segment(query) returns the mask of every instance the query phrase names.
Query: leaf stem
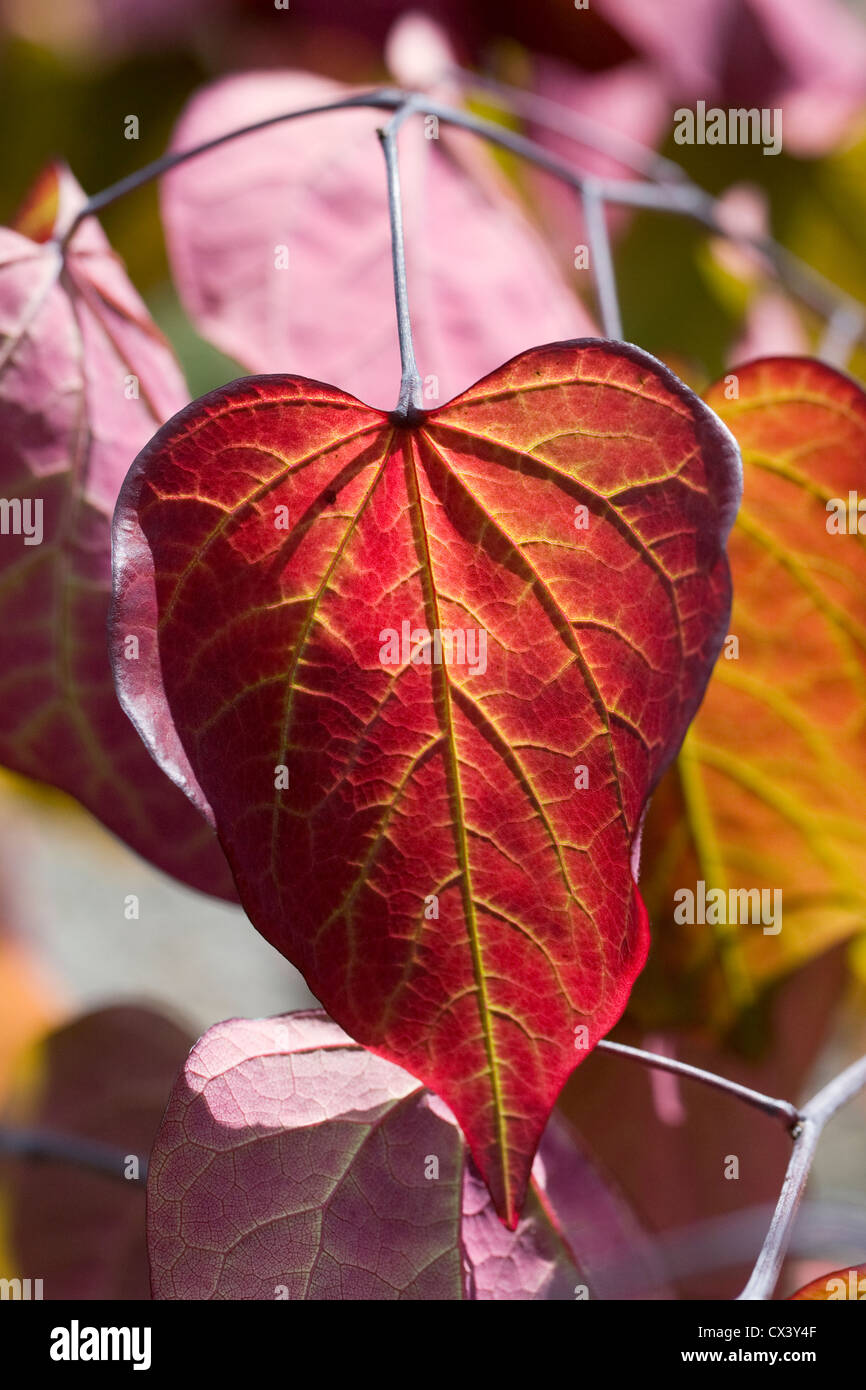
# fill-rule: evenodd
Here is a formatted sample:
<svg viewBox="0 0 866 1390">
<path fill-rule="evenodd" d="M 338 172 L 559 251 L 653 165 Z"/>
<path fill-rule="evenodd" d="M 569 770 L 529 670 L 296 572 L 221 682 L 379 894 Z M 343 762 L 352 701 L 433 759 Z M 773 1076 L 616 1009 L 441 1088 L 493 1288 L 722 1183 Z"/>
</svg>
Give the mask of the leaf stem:
<svg viewBox="0 0 866 1390">
<path fill-rule="evenodd" d="M 399 395 L 394 414 L 399 420 L 409 422 L 418 417 L 422 409 L 422 385 L 416 361 L 409 308 L 406 269 L 405 246 L 397 138 L 400 127 L 416 108 L 413 97 L 409 97 L 398 109 L 385 126 L 377 131 L 385 156 L 396 312 L 401 364 L 401 379 Z"/>
</svg>

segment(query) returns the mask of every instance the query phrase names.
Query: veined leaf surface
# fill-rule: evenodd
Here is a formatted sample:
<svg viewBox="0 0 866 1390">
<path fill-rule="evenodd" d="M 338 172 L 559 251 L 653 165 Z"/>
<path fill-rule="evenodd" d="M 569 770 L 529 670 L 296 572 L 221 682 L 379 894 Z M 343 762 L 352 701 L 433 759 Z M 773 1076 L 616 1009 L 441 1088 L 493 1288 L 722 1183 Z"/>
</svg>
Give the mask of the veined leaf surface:
<svg viewBox="0 0 866 1390">
<path fill-rule="evenodd" d="M 112 684 L 105 633 L 110 591 L 110 517 L 127 469 L 154 429 L 188 399 L 176 361 L 93 218 L 82 224 L 63 251 L 58 241 L 85 200 L 69 170 L 50 165 L 36 186 L 13 229 L 0 229 L 0 599 L 0 760 L 7 768 L 68 791 L 142 856 L 193 887 L 234 899 L 232 878 L 214 836 L 147 754 L 118 703 Z"/>
<path fill-rule="evenodd" d="M 679 746 L 727 629 L 730 589 L 724 543 L 740 494 L 735 443 L 713 414 L 664 367 L 636 348 L 589 340 L 541 347 L 514 359 L 445 407 L 406 427 L 330 386 L 284 375 L 244 379 L 195 403 L 157 434 L 126 480 L 115 521 L 114 669 L 122 701 L 155 755 L 216 826 L 253 924 L 301 969 L 314 993 L 353 1038 L 428 1083 L 455 1112 L 504 1220 L 514 1226 L 540 1134 L 565 1076 L 620 1016 L 647 949 L 647 917 L 634 881 L 637 836 L 648 794 Z M 142 660 L 125 662 L 118 643 L 129 632 L 139 635 Z"/>
<path fill-rule="evenodd" d="M 591 1265 L 619 1258 L 639 1267 L 647 1261 L 644 1235 L 619 1196 L 595 1173 L 568 1126 L 556 1118 L 545 1133 L 524 1215 L 514 1233 L 504 1230 L 449 1110 L 407 1073 L 357 1046 L 320 1011 L 256 1020 L 235 1019 L 214 1026 L 195 1046 L 174 1086 L 154 1147 L 148 1186 L 148 1232 L 153 1293 L 159 1299 L 430 1300 L 571 1299 L 605 1292 L 604 1272 L 594 1282 Z M 580 1254 L 589 1251 L 589 1270 Z"/>
<path fill-rule="evenodd" d="M 794 357 L 762 359 L 745 365 L 710 390 L 706 398 L 735 434 L 744 456 L 744 498 L 729 544 L 734 591 L 730 650 L 720 659 L 680 757 L 649 811 L 645 840 L 648 851 L 647 900 L 657 932 L 655 954 L 639 992 L 669 1014 L 687 994 L 703 1021 L 729 1022 L 763 986 L 864 928 L 866 903 L 866 505 L 866 394 L 851 378 L 815 360 Z M 679 924 L 674 916 L 674 892 L 701 883 L 724 894 L 723 920 Z M 738 894 L 756 890 L 766 896 L 745 922 Z M 677 987 L 685 972 L 703 982 L 698 990 Z"/>
</svg>

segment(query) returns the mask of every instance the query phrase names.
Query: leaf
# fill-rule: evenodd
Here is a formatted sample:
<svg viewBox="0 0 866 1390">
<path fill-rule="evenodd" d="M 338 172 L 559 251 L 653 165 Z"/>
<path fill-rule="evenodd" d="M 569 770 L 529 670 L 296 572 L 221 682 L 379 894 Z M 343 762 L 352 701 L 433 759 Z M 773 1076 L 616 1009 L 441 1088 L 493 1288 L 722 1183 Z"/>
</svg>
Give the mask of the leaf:
<svg viewBox="0 0 866 1390">
<path fill-rule="evenodd" d="M 651 1005 L 652 992 L 664 989 L 674 1007 L 684 997 L 683 978 L 703 982 L 690 992 L 697 1017 L 723 1025 L 750 1003 L 761 986 L 862 929 L 866 902 L 866 535 L 830 534 L 832 498 L 847 504 L 866 479 L 866 395 L 851 379 L 818 362 L 800 358 L 771 358 L 736 369 L 739 399 L 726 400 L 724 382 L 712 387 L 706 398 L 738 437 L 744 460 L 745 496 L 729 545 L 735 597 L 730 631 L 738 638 L 738 658 L 720 660 L 676 768 L 654 802 L 644 835 L 648 865 L 656 867 L 644 889 L 658 936 L 641 1002 Z M 678 925 L 673 918 L 675 890 L 699 882 L 724 891 L 727 909 L 731 890 L 765 889 L 771 909 L 780 893 L 778 922 Z"/>
<path fill-rule="evenodd" d="M 593 73 L 552 59 L 535 57 L 531 61 L 532 93 L 550 106 L 551 126 L 530 124 L 527 132 L 533 140 L 558 158 L 579 168 L 582 173 L 608 179 L 635 176 L 632 167 L 573 138 L 574 118 L 593 126 L 620 153 L 624 150 L 633 157 L 638 147 L 648 159 L 654 146 L 667 135 L 670 119 L 670 98 L 662 75 L 646 63 L 624 63 Z M 534 166 L 526 165 L 520 171 L 547 237 L 565 266 L 582 266 L 575 276 L 577 286 L 592 287 L 594 271 L 589 250 L 590 239 L 582 206 L 575 206 L 574 189 Z M 619 240 L 633 216 L 633 209 L 606 207 L 606 220 L 610 236 Z"/>
<path fill-rule="evenodd" d="M 116 1159 L 116 1170 L 100 1172 L 64 1158 L 6 1158 L 0 1161 L 0 1198 L 9 1217 L 10 1246 L 17 1268 L 0 1271 L 6 1277 L 42 1277 L 45 1299 L 141 1299 L 149 1296 L 144 1220 L 144 1184 L 132 1181 L 130 1157 L 137 1159 L 141 1178 L 145 1175 L 149 1153 L 171 1087 L 191 1044 L 188 1035 L 173 1023 L 149 1009 L 121 1005 L 88 1014 L 57 1030 L 21 1058 L 13 1093 L 3 1119 L 4 1131 L 28 1128 L 92 1147 Z"/>
<path fill-rule="evenodd" d="M 155 757 L 215 824 L 252 923 L 302 971 L 313 992 L 350 1036 L 428 1083 L 455 1112 L 504 1220 L 515 1224 L 534 1151 L 557 1092 L 580 1057 L 574 1036 L 591 1048 L 620 1015 L 646 952 L 648 923 L 630 868 L 645 800 L 694 713 L 727 625 L 730 591 L 724 543 L 739 497 L 739 464 L 733 442 L 709 411 L 662 366 L 636 348 L 589 340 L 527 352 L 408 430 L 331 386 L 281 375 L 242 380 L 195 403 L 156 435 L 127 478 L 116 512 L 113 647 L 119 696 Z M 118 641 L 128 632 L 139 635 L 142 660 L 123 662 Z"/>
<path fill-rule="evenodd" d="M 591 1240 L 602 1219 L 609 1240 L 624 1239 L 623 1218 L 597 1183 L 581 1200 L 580 1180 L 590 1172 L 557 1126 L 543 1143 L 526 1212 L 515 1233 L 503 1229 L 485 1188 L 467 1157 L 453 1116 L 411 1076 L 356 1045 L 319 1011 L 272 1019 L 234 1020 L 215 1026 L 197 1043 L 176 1083 L 155 1145 L 148 1186 L 148 1234 L 154 1297 L 161 1299 L 424 1300 L 571 1299 L 583 1276 L 545 1188 L 547 1167 L 562 1187 L 577 1188 L 569 1220 Z"/>
<path fill-rule="evenodd" d="M 397 15 L 388 31 L 383 54 L 388 73 L 401 88 L 414 91 L 428 90 L 447 85 L 455 86 L 449 79 L 460 59 L 449 37 L 449 30 L 429 14 L 414 10 Z M 457 94 L 452 90 L 449 96 Z"/>
<path fill-rule="evenodd" d="M 775 107 L 784 110 L 784 146 L 801 155 L 822 154 L 843 138 L 861 112 L 866 94 L 866 26 L 838 0 L 801 0 L 793 7 L 788 0 L 656 0 L 649 6 L 642 0 L 596 0 L 601 15 L 659 67 L 673 85 L 677 98 L 703 98 L 708 106 Z"/>
<path fill-rule="evenodd" d="M 148 756 L 118 704 L 112 684 L 105 640 L 110 574 L 110 518 L 123 475 L 156 426 L 188 399 L 179 370 L 95 222 L 83 223 L 64 258 L 55 239 L 84 201 L 69 171 L 53 164 L 46 170 L 21 213 L 17 230 L 0 229 L 0 494 L 22 514 L 0 512 L 0 759 L 7 767 L 70 792 L 140 854 L 192 886 L 230 898 L 235 896 L 228 869 L 211 832 Z"/>
<path fill-rule="evenodd" d="M 162 182 L 162 208 L 172 272 L 185 306 L 200 333 L 254 372 L 302 371 L 311 378 L 336 381 L 372 405 L 388 409 L 396 398 L 400 371 L 395 321 L 384 161 L 375 132 L 388 113 L 360 110 L 313 116 L 244 137 L 173 170 Z M 428 403 L 448 399 L 513 354 L 538 342 L 594 331 L 585 310 L 561 278 L 546 247 L 484 160 L 485 184 L 471 180 L 461 166 L 467 140 L 473 145 L 475 173 L 481 156 L 476 141 L 441 128 L 437 139 L 427 139 L 421 117 L 406 124 L 399 138 L 409 281 L 418 358 Z M 346 96 L 350 89 L 311 74 L 261 72 L 226 78 L 194 96 L 174 135 L 173 148 L 186 148 L 254 121 Z"/>
<path fill-rule="evenodd" d="M 852 1300 L 863 1301 L 866 1297 L 866 1263 L 858 1266 L 839 1269 L 822 1275 L 801 1288 L 791 1295 L 789 1301 L 823 1301 Z"/>
</svg>

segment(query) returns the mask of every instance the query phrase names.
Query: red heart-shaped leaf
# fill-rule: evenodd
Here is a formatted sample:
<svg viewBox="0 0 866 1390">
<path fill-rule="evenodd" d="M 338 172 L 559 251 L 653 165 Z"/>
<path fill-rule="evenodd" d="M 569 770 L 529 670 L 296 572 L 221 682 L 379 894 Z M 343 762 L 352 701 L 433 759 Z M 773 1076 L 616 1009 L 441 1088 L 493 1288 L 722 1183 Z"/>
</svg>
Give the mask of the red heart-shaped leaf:
<svg viewBox="0 0 866 1390">
<path fill-rule="evenodd" d="M 731 437 L 709 409 L 653 358 L 632 347 L 589 340 L 538 348 L 515 359 L 446 406 L 409 427 L 328 386 L 291 376 L 249 378 L 211 394 L 176 416 L 141 454 L 122 491 L 115 519 L 114 669 L 122 701 L 154 754 L 215 824 L 252 922 L 297 965 L 334 1018 L 357 1040 L 427 1082 L 454 1110 L 504 1220 L 515 1224 L 537 1141 L 569 1071 L 620 1016 L 647 949 L 647 918 L 633 879 L 636 837 L 648 794 L 681 742 L 726 631 L 731 591 L 724 544 L 739 497 L 739 456 Z M 140 638 L 141 661 L 123 661 L 120 635 Z"/>
</svg>

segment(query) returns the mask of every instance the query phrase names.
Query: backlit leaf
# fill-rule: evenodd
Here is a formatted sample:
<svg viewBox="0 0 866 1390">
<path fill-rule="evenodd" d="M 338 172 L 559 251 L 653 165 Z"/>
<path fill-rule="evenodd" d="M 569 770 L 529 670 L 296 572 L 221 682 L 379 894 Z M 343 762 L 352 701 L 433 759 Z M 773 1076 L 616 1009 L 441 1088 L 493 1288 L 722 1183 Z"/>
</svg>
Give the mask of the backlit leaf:
<svg viewBox="0 0 866 1390">
<path fill-rule="evenodd" d="M 676 1010 L 687 996 L 697 1017 L 722 1023 L 751 1002 L 759 987 L 863 928 L 866 906 L 866 505 L 866 419 L 866 396 L 855 382 L 826 365 L 803 358 L 773 358 L 747 364 L 706 396 L 740 442 L 744 465 L 744 501 L 729 544 L 735 598 L 730 630 L 738 645 L 727 645 L 678 761 L 652 805 L 645 834 L 648 874 L 645 891 L 657 937 L 640 1004 Z M 698 882 L 724 893 L 725 921 L 676 923 L 674 894 L 683 888 L 697 894 Z M 759 889 L 767 896 L 754 906 L 736 894 Z M 677 984 L 686 976 L 693 982 L 691 991 Z"/>
<path fill-rule="evenodd" d="M 515 1223 L 535 1149 L 556 1095 L 572 1068 L 620 1016 L 647 949 L 647 918 L 634 882 L 636 839 L 648 793 L 679 746 L 727 628 L 730 594 L 724 543 L 739 497 L 739 460 L 728 431 L 671 373 L 638 349 L 591 340 L 539 348 L 515 359 L 448 405 L 407 429 L 334 388 L 295 377 L 252 377 L 210 394 L 177 416 L 144 450 L 125 484 L 115 518 L 114 668 L 122 701 L 157 759 L 215 823 L 251 921 L 302 970 L 312 991 L 349 1035 L 428 1083 L 455 1112 L 504 1220 Z M 139 634 L 142 661 L 122 660 L 120 636 Z"/>
<path fill-rule="evenodd" d="M 459 1130 L 446 1107 L 404 1071 L 360 1048 L 320 1012 L 257 1020 L 232 1020 L 212 1028 L 196 1045 L 173 1091 L 154 1149 L 148 1188 L 148 1233 L 154 1296 L 163 1299 L 417 1300 L 570 1299 L 590 1292 L 570 1241 L 574 1233 L 595 1249 L 603 1236 L 608 1249 L 635 1239 L 621 1206 L 599 1185 L 562 1124 L 552 1126 L 542 1143 L 524 1216 L 515 1232 L 505 1231 L 465 1149 Z M 567 1193 L 563 1225 L 551 1193 Z"/>
</svg>

